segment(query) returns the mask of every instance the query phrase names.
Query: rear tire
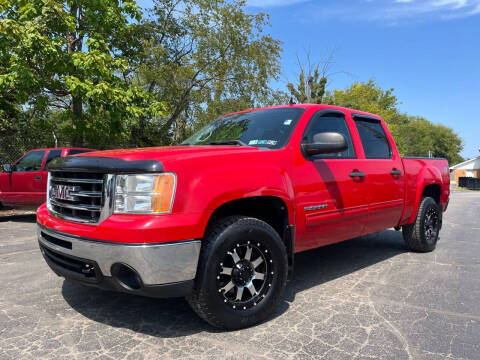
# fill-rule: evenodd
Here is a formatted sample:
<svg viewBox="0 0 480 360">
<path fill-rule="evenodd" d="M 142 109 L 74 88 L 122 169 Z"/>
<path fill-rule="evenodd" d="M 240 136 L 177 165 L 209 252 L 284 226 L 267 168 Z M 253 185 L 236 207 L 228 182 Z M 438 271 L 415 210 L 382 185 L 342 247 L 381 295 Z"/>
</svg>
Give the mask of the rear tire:
<svg viewBox="0 0 480 360">
<path fill-rule="evenodd" d="M 265 319 L 274 309 L 283 298 L 287 278 L 288 264 L 285 246 L 277 232 L 268 224 L 258 219 L 242 216 L 231 216 L 221 219 L 209 228 L 203 242 L 199 262 L 195 286 L 192 293 L 187 299 L 194 311 L 202 318 L 215 327 L 232 330 L 248 327 L 258 323 Z"/>
<path fill-rule="evenodd" d="M 402 233 L 406 245 L 410 250 L 418 252 L 430 252 L 435 249 L 442 223 L 442 211 L 440 207 L 432 197 L 424 197 L 421 201 L 415 222 L 411 224 L 402 226 Z"/>
</svg>

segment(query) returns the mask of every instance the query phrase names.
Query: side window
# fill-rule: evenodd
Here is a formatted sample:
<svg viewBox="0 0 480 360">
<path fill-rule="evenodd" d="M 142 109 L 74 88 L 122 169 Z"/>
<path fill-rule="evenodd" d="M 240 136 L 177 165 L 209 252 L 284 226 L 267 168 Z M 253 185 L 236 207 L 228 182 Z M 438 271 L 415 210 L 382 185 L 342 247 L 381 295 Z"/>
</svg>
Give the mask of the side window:
<svg viewBox="0 0 480 360">
<path fill-rule="evenodd" d="M 24 156 L 24 157 L 15 164 L 13 171 L 18 172 L 27 172 L 40 171 L 42 166 L 43 158 L 44 160 L 45 151 L 32 151 Z"/>
<path fill-rule="evenodd" d="M 74 155 L 87 152 L 89 152 L 92 150 L 76 149 L 72 149 L 70 150 L 68 155 Z"/>
<path fill-rule="evenodd" d="M 47 156 L 46 162 L 45 165 L 46 166 L 53 160 L 56 158 L 61 156 L 62 150 L 50 150 Z"/>
<path fill-rule="evenodd" d="M 366 158 L 378 158 L 382 159 L 391 158 L 392 154 L 390 146 L 388 140 L 380 122 L 380 121 L 361 118 L 355 118 L 355 123 L 359 133 L 363 146 Z"/>
<path fill-rule="evenodd" d="M 347 140 L 348 149 L 341 153 L 327 154 L 316 155 L 314 158 L 352 158 L 356 157 L 350 133 L 344 116 L 336 113 L 326 114 L 312 117 L 303 135 L 302 142 L 312 142 L 315 134 L 323 132 L 337 132 L 344 135 Z"/>
</svg>

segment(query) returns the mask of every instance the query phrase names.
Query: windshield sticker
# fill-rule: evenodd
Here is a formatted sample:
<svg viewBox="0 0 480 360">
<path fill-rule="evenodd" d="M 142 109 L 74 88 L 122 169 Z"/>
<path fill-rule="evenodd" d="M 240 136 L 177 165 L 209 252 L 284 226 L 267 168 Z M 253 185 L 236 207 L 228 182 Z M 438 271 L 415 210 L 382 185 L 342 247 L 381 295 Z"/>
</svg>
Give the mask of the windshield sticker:
<svg viewBox="0 0 480 360">
<path fill-rule="evenodd" d="M 289 126 L 292 122 L 294 120 L 289 119 L 287 120 L 285 120 L 283 124 L 287 126 Z"/>
<path fill-rule="evenodd" d="M 253 139 L 255 140 L 250 140 L 248 143 L 248 145 L 267 145 L 274 146 L 279 142 L 276 140 L 261 140 Z"/>
</svg>

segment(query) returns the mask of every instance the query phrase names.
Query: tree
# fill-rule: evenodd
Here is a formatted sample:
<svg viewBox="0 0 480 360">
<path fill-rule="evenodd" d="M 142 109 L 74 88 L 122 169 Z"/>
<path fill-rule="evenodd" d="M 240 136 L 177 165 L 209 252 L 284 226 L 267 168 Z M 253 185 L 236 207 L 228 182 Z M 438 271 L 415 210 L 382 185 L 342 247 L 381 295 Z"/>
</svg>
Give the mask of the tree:
<svg viewBox="0 0 480 360">
<path fill-rule="evenodd" d="M 397 105 L 398 107 L 398 99 L 393 94 L 394 89 L 383 90 L 381 87 L 376 84 L 374 80 L 369 80 L 367 83 L 355 82 L 348 88 L 344 90 L 340 90 L 336 89 L 327 93 L 324 100 L 326 104 L 331 104 L 360 110 L 377 114 L 383 117 L 385 121 L 390 122 L 395 119 L 398 114 Z"/>
<path fill-rule="evenodd" d="M 348 88 L 344 90 L 336 89 L 332 91 L 328 91 L 324 99 L 324 103 L 355 109 L 380 115 L 387 123 L 391 132 L 396 140 L 398 137 L 400 125 L 407 121 L 400 113 L 397 108 L 398 104 L 398 99 L 393 95 L 394 89 L 385 90 L 376 84 L 374 80 L 369 80 L 367 83 L 355 82 Z M 396 142 L 400 152 L 403 153 L 407 150 L 401 142 Z"/>
<path fill-rule="evenodd" d="M 329 79 L 333 74 L 329 72 L 332 64 L 333 63 L 334 51 L 330 51 L 323 59 L 315 64 L 312 63 L 309 50 L 306 53 L 306 64 L 302 62 L 298 56 L 297 57 L 298 68 L 300 69 L 298 84 L 296 85 L 291 82 L 287 83 L 287 88 L 294 99 L 299 103 L 308 103 L 321 104 L 326 91 L 326 87 Z"/>
<path fill-rule="evenodd" d="M 435 157 L 446 157 L 451 165 L 456 164 L 464 160 L 459 154 L 463 149 L 463 144 L 462 140 L 452 129 L 442 125 L 434 124 L 422 117 L 410 116 L 408 123 L 401 127 L 401 131 L 397 137 L 399 142 L 403 143 L 406 148 L 405 155 L 422 156 L 427 156 L 430 154 Z"/>
<path fill-rule="evenodd" d="M 180 141 L 191 131 L 221 114 L 254 106 L 271 97 L 271 90 L 268 85 L 271 79 L 277 78 L 280 70 L 279 55 L 281 50 L 279 41 L 264 33 L 264 27 L 268 25 L 268 17 L 264 14 L 249 14 L 244 11 L 245 1 L 241 0 L 224 1 L 220 0 L 155 0 L 150 16 L 142 22 L 148 42 L 144 56 L 136 74 L 138 83 L 159 100 L 164 100 L 169 104 L 167 116 L 146 120 L 137 125 L 135 142 L 148 145 L 160 142 L 165 143 Z"/>
<path fill-rule="evenodd" d="M 125 0 L 121 2 L 114 0 L 71 0 L 67 1 L 51 0 L 5 0 L 0 5 L 0 92 L 12 109 L 17 108 L 29 113 L 32 118 L 53 112 L 67 125 L 65 129 L 71 144 L 76 146 L 105 144 L 122 136 L 129 124 L 141 116 L 161 114 L 165 104 L 155 99 L 138 85 L 131 84 L 130 77 L 132 69 L 131 50 L 141 44 L 134 35 L 137 26 L 131 21 L 140 19 L 141 14 L 134 0 Z"/>
</svg>

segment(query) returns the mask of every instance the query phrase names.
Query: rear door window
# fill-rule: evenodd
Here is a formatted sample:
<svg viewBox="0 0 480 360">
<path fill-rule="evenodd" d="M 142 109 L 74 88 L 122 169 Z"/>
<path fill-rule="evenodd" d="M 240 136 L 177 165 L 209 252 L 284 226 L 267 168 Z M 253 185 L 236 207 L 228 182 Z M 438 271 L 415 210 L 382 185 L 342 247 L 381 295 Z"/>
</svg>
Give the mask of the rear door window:
<svg viewBox="0 0 480 360">
<path fill-rule="evenodd" d="M 355 123 L 361 139 L 366 158 L 377 159 L 387 159 L 392 157 L 392 153 L 389 142 L 380 121 L 378 120 L 358 117 L 354 117 Z"/>
</svg>

